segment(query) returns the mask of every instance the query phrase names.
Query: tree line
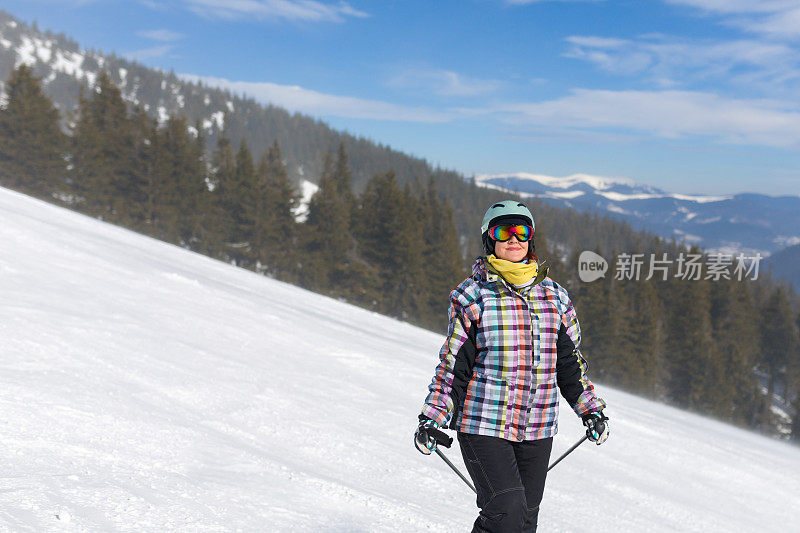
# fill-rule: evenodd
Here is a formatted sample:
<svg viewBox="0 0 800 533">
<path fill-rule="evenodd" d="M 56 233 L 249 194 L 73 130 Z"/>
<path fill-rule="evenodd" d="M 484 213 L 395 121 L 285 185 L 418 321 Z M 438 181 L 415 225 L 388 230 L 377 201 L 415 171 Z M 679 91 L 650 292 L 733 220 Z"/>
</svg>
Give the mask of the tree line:
<svg viewBox="0 0 800 533">
<path fill-rule="evenodd" d="M 86 214 L 207 255 L 433 329 L 445 318 L 439 311 L 450 288 L 462 277 L 462 259 L 451 207 L 439 200 L 431 181 L 418 187 L 400 186 L 392 170 L 373 176 L 359 196 L 354 193 L 348 153 L 341 146 L 336 154 L 326 154 L 317 181 L 319 189 L 310 200 L 305 221 L 298 222 L 299 193 L 289 178 L 278 141 L 255 158 L 244 139 L 236 147 L 227 136 L 220 137 L 213 152 L 208 155 L 200 128 L 191 125 L 181 116 L 172 116 L 160 125 L 141 109 L 128 109 L 120 92 L 107 75 L 99 75 L 94 91 L 80 96 L 76 117 L 68 135 L 59 128 L 59 114 L 28 67 L 17 68 L 6 85 L 9 100 L 0 112 L 0 184 L 45 199 L 54 200 Z"/>
<path fill-rule="evenodd" d="M 800 314 L 793 303 L 796 299 L 791 286 L 775 283 L 767 273 L 761 272 L 758 280 L 730 275 L 718 276 L 709 270 L 711 256 L 696 247 L 689 248 L 661 242 L 654 251 L 643 247 L 632 252 L 672 258 L 688 253 L 704 259 L 698 263 L 697 276 L 687 279 L 680 277 L 673 263 L 665 276 L 646 281 L 610 275 L 590 283 L 581 283 L 574 274 L 567 279 L 583 328 L 590 333 L 584 337 L 583 346 L 590 359 L 591 375 L 598 380 L 647 397 L 662 399 L 673 405 L 770 434 L 779 434 L 800 442 Z M 596 249 L 602 257 L 617 257 L 614 249 L 607 255 Z M 784 419 L 775 407 L 787 413 L 792 420 Z"/>
<path fill-rule="evenodd" d="M 396 174 L 391 168 L 375 174 L 360 187 L 356 186 L 349 155 L 343 144 L 319 163 L 318 191 L 310 198 L 305 215 L 299 216 L 300 196 L 287 172 L 286 162 L 277 139 L 262 153 L 252 154 L 246 138 L 235 144 L 228 135 L 221 135 L 209 151 L 200 126 L 174 114 L 160 124 L 142 109 L 128 107 L 111 79 L 101 72 L 93 89 L 79 97 L 75 115 L 66 133 L 59 124 L 62 118 L 28 67 L 21 65 L 6 83 L 7 102 L 0 108 L 0 184 L 54 202 L 179 246 L 440 332 L 446 327 L 447 293 L 466 276 L 472 259 L 481 252 L 476 228 L 485 207 L 506 194 L 481 188 L 470 181 Z M 793 291 L 767 278 L 758 282 L 714 281 L 620 281 L 611 276 L 586 284 L 576 277 L 577 251 L 596 244 L 598 253 L 615 250 L 677 253 L 687 248 L 632 230 L 630 226 L 595 215 L 574 213 L 535 201 L 529 203 L 537 218 L 536 251 L 551 263 L 551 277 L 569 289 L 584 329 L 583 348 L 596 380 L 767 433 L 790 432 L 800 441 L 800 316 Z M 795 424 L 780 419 L 773 408 L 774 397 L 785 400 Z"/>
</svg>

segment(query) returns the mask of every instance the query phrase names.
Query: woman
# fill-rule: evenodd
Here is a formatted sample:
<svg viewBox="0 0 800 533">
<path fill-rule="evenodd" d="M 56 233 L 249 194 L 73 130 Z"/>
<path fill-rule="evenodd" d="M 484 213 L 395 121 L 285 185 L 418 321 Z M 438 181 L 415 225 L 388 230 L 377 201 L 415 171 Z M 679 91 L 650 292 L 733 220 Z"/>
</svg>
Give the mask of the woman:
<svg viewBox="0 0 800 533">
<path fill-rule="evenodd" d="M 557 387 L 573 409 L 584 420 L 589 438 L 600 445 L 609 435 L 607 419 L 602 413 L 605 403 L 595 395 L 593 386 L 586 376 L 587 366 L 579 351 L 580 329 L 575 311 L 565 289 L 547 277 L 547 267 L 541 268 L 533 247 L 534 221 L 528 207 L 516 201 L 508 200 L 491 205 L 483 218 L 481 230 L 485 256 L 476 259 L 472 275 L 451 292 L 449 330 L 420 418 L 414 443 L 421 452 L 431 454 L 437 442 L 426 433 L 430 427 L 449 427 L 456 430 L 464 462 L 477 490 L 477 503 L 480 511 L 472 532 L 535 532 L 553 438 L 557 430 L 558 408 Z"/>
</svg>

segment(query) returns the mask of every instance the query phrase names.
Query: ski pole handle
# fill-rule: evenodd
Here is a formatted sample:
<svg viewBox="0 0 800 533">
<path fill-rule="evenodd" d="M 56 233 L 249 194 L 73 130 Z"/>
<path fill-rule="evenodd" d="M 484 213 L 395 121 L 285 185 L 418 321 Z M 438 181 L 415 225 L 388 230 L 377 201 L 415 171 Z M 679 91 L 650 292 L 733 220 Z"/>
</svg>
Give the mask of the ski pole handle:
<svg viewBox="0 0 800 533">
<path fill-rule="evenodd" d="M 450 448 L 453 442 L 453 438 L 449 436 L 441 430 L 433 428 L 428 428 L 426 431 L 429 436 L 433 437 L 436 441 L 437 445 L 441 445 L 447 448 Z"/>
</svg>

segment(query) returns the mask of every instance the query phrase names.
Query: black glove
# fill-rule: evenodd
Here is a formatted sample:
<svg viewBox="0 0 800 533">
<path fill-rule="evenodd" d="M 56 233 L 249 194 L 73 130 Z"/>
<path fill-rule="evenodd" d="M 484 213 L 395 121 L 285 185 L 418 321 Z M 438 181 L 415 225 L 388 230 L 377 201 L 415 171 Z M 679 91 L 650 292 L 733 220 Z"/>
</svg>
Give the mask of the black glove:
<svg viewBox="0 0 800 533">
<path fill-rule="evenodd" d="M 414 445 L 422 454 L 429 455 L 436 450 L 437 445 L 437 441 L 435 437 L 429 434 L 428 429 L 438 429 L 438 424 L 434 421 L 420 414 L 420 421 L 414 436 Z"/>
<path fill-rule="evenodd" d="M 587 426 L 586 434 L 589 439 L 599 445 L 606 441 L 610 433 L 608 419 L 601 411 L 587 414 L 582 417 L 584 426 Z"/>
</svg>

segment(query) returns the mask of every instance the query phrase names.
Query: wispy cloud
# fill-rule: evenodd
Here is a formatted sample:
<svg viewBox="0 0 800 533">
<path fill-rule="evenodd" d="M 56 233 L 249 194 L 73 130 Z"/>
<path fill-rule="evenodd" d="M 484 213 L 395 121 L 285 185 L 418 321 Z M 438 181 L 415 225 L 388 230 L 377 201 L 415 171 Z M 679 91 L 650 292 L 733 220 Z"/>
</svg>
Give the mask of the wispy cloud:
<svg viewBox="0 0 800 533">
<path fill-rule="evenodd" d="M 139 36 L 148 39 L 163 42 L 172 42 L 180 40 L 184 38 L 184 34 L 166 29 L 153 30 L 141 31 L 136 34 Z"/>
<path fill-rule="evenodd" d="M 143 61 L 148 59 L 166 56 L 175 46 L 172 44 L 164 44 L 135 51 L 125 54 L 126 58 L 133 61 Z"/>
<path fill-rule="evenodd" d="M 354 8 L 345 2 L 330 4 L 314 0 L 185 0 L 187 7 L 196 14 L 209 18 L 219 18 L 234 20 L 250 18 L 265 19 L 279 19 L 310 22 L 343 22 L 347 17 L 366 18 L 369 14 Z"/>
<path fill-rule="evenodd" d="M 797 0 L 664 0 L 668 3 L 693 7 L 709 12 L 727 14 L 758 13 L 770 13 L 783 11 L 792 9 L 797 7 Z"/>
<path fill-rule="evenodd" d="M 725 98 L 714 94 L 688 91 L 612 91 L 579 89 L 564 97 L 544 102 L 507 104 L 496 108 L 503 122 L 522 126 L 535 125 L 562 128 L 566 127 L 582 131 L 608 131 L 614 133 L 636 132 L 667 139 L 705 138 L 718 143 L 756 145 L 782 147 L 800 147 L 800 114 L 793 103 L 765 100 L 746 100 Z"/>
<path fill-rule="evenodd" d="M 390 102 L 323 93 L 297 86 L 282 85 L 266 82 L 246 82 L 191 75 L 180 75 L 185 79 L 249 96 L 262 103 L 278 105 L 294 111 L 320 117 L 330 116 L 399 122 L 446 123 L 480 116 L 513 134 L 525 137 L 537 130 L 546 137 L 557 135 L 564 139 L 615 142 L 632 142 L 649 138 L 684 140 L 689 139 L 704 143 L 765 146 L 787 148 L 800 148 L 800 109 L 792 102 L 769 100 L 727 98 L 706 92 L 669 90 L 653 91 L 619 91 L 576 89 L 564 97 L 537 102 L 495 102 L 483 107 L 466 107 L 442 109 L 398 105 Z"/>
<path fill-rule="evenodd" d="M 796 0 L 663 0 L 667 3 L 692 7 L 700 10 L 707 14 L 721 15 L 725 24 L 738 27 L 746 31 L 769 36 L 773 38 L 794 40 L 800 38 L 800 6 Z"/>
<path fill-rule="evenodd" d="M 456 112 L 437 110 L 421 107 L 404 106 L 382 101 L 327 94 L 297 86 L 289 86 L 266 82 L 255 82 L 233 81 L 221 78 L 205 77 L 183 74 L 181 78 L 195 82 L 201 82 L 207 85 L 229 90 L 237 94 L 244 94 L 263 104 L 272 104 L 284 107 L 292 111 L 300 112 L 316 116 L 332 116 L 350 118 L 410 122 L 435 123 L 448 122 L 456 118 Z"/>
<path fill-rule="evenodd" d="M 386 83 L 391 87 L 417 90 L 444 96 L 473 96 L 484 95 L 495 91 L 503 84 L 498 80 L 473 78 L 448 70 L 424 68 L 407 68 L 394 73 Z"/>
<path fill-rule="evenodd" d="M 794 40 L 800 38 L 800 6 L 793 9 L 779 12 L 755 20 L 741 19 L 731 21 L 732 23 L 752 32 L 768 35 L 775 38 L 789 39 Z"/>
<path fill-rule="evenodd" d="M 606 1 L 604 0 L 502 0 L 504 3 L 514 5 L 525 5 L 534 3 L 555 2 L 595 2 Z"/>
<path fill-rule="evenodd" d="M 659 86 L 690 86 L 694 83 L 711 80 L 725 84 L 757 85 L 772 93 L 781 88 L 795 88 L 800 85 L 800 57 L 796 50 L 786 44 L 747 39 L 720 42 L 696 41 L 661 35 L 641 36 L 635 40 L 613 39 L 590 36 L 572 36 L 566 39 L 571 46 L 564 56 L 585 60 L 608 72 L 624 75 L 645 75 L 648 80 Z"/>
</svg>

